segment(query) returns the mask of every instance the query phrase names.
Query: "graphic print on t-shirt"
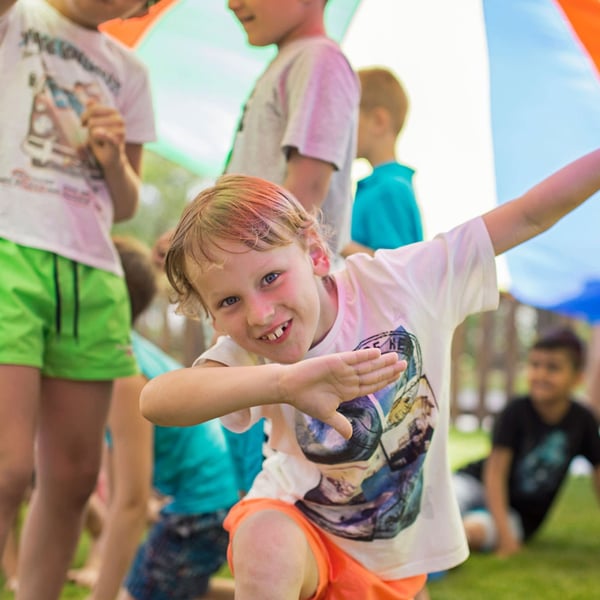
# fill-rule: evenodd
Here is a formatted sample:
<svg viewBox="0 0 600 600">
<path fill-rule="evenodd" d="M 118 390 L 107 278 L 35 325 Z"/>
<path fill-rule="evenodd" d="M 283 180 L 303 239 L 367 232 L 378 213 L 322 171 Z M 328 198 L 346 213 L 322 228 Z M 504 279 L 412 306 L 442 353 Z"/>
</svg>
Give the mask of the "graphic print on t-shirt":
<svg viewBox="0 0 600 600">
<path fill-rule="evenodd" d="M 318 465 L 321 472 L 321 481 L 296 504 L 307 516 L 325 530 L 344 538 L 366 540 L 395 537 L 400 531 L 413 523 L 419 513 L 422 490 L 422 466 L 437 420 L 438 406 L 423 370 L 419 340 L 400 326 L 396 331 L 383 332 L 362 341 L 357 348 L 378 347 L 383 352 L 397 352 L 409 365 L 395 383 L 376 393 L 343 403 L 338 410 L 352 422 L 353 432 L 351 440 L 346 440 L 334 430 L 320 421 L 301 413 L 297 414 L 296 433 L 299 444 L 307 458 Z"/>
<path fill-rule="evenodd" d="M 547 435 L 518 462 L 515 471 L 515 480 L 517 489 L 524 495 L 532 494 L 536 496 L 553 492 L 562 479 L 564 471 L 564 466 L 568 461 L 569 452 L 567 435 L 565 431 L 557 430 Z"/>
<path fill-rule="evenodd" d="M 23 34 L 23 56 L 40 58 L 31 69 L 28 82 L 31 93 L 31 109 L 28 131 L 22 145 L 24 151 L 31 159 L 32 166 L 50 168 L 77 176 L 98 179 L 102 178 L 102 171 L 91 150 L 88 145 L 88 132 L 81 122 L 81 116 L 89 101 L 106 104 L 97 81 L 93 79 L 91 74 L 99 70 L 85 54 L 68 42 L 30 30 Z M 83 66 L 85 72 L 90 72 L 88 81 L 75 80 L 63 81 L 58 73 L 53 71 L 48 65 L 53 61 L 72 61 L 73 59 Z"/>
<path fill-rule="evenodd" d="M 34 91 L 28 133 L 23 145 L 24 152 L 30 156 L 33 166 L 49 167 L 75 175 L 87 175 L 96 179 L 102 178 L 102 172 L 93 154 L 87 144 L 87 130 L 82 126 L 80 117 L 88 100 L 95 98 L 95 84 L 84 84 L 78 81 L 71 89 L 60 86 L 50 75 L 40 79 L 32 72 L 30 79 L 30 84 Z"/>
</svg>

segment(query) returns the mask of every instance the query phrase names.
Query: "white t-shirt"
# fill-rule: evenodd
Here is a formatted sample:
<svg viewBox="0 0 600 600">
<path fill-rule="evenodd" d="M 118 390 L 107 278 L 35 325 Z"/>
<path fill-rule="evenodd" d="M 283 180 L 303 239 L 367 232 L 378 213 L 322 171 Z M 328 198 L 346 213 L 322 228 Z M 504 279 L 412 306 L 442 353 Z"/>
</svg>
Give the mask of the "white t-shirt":
<svg viewBox="0 0 600 600">
<path fill-rule="evenodd" d="M 466 559 L 468 552 L 458 508 L 452 490 L 448 456 L 449 401 L 451 344 L 454 330 L 469 314 L 497 308 L 498 300 L 494 254 L 483 220 L 479 217 L 433 240 L 391 250 L 379 250 L 374 257 L 356 253 L 346 261 L 346 268 L 334 274 L 338 292 L 338 315 L 327 336 L 307 353 L 307 358 L 362 347 L 379 346 L 384 351 L 396 351 L 408 360 L 408 368 L 396 383 L 373 395 L 342 404 L 339 410 L 352 419 L 354 432 L 349 442 L 329 427 L 286 404 L 256 407 L 222 417 L 225 426 L 239 432 L 263 416 L 271 420 L 270 444 L 277 452 L 268 458 L 247 497 L 273 497 L 297 505 L 309 519 L 326 532 L 337 545 L 383 579 L 396 579 L 450 568 Z M 197 360 L 210 359 L 230 366 L 260 364 L 266 361 L 243 350 L 226 336 Z"/>
<path fill-rule="evenodd" d="M 317 36 L 297 40 L 283 47 L 261 76 L 244 108 L 226 172 L 260 177 L 280 185 L 284 183 L 287 171 L 287 158 L 291 148 L 296 148 L 301 155 L 331 163 L 335 168 L 330 181 L 330 188 L 322 206 L 323 220 L 331 231 L 330 246 L 336 252 L 349 241 L 350 221 L 352 198 L 351 167 L 356 154 L 356 132 L 360 94 L 360 85 L 357 77 L 338 45 L 329 38 Z"/>
<path fill-rule="evenodd" d="M 113 222 L 113 205 L 100 168 L 87 144 L 87 130 L 80 125 L 80 115 L 89 99 L 117 108 L 125 120 L 127 142 L 144 143 L 155 138 L 154 122 L 147 70 L 131 51 L 101 32 L 80 27 L 64 17 L 44 0 L 20 0 L 0 20 L 0 118 L 2 132 L 0 139 L 0 236 L 22 245 L 44 249 L 88 265 L 120 274 L 121 265 L 109 235 Z"/>
</svg>

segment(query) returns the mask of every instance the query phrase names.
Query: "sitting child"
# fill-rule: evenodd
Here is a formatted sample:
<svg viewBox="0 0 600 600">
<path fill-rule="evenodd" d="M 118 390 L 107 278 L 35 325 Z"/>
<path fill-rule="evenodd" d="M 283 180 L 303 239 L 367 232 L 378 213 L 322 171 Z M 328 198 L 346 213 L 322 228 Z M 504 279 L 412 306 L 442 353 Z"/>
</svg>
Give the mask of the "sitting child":
<svg viewBox="0 0 600 600">
<path fill-rule="evenodd" d="M 527 362 L 528 395 L 512 400 L 497 417 L 492 437 L 492 450 L 488 457 L 468 464 L 458 470 L 453 479 L 469 545 L 472 550 L 495 551 L 500 555 L 507 556 L 516 552 L 542 525 L 568 473 L 570 463 L 575 456 L 581 455 L 588 459 L 594 467 L 592 476 L 595 490 L 600 500 L 600 440 L 597 423 L 591 412 L 573 398 L 574 389 L 581 383 L 584 363 L 584 347 L 582 341 L 567 327 L 548 332 L 538 339 L 530 349 Z"/>
</svg>

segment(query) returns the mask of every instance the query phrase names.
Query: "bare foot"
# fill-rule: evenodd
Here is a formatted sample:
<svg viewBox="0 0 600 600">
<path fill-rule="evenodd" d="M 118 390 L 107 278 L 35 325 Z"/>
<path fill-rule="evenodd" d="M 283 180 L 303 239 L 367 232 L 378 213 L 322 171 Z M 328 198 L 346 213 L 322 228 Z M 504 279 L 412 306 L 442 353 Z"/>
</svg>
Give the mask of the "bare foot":
<svg viewBox="0 0 600 600">
<path fill-rule="evenodd" d="M 79 569 L 72 569 L 68 571 L 67 577 L 69 581 L 81 586 L 91 589 L 95 586 L 98 578 L 99 572 L 96 567 L 84 567 Z"/>
<path fill-rule="evenodd" d="M 18 582 L 16 576 L 12 576 L 5 581 L 4 588 L 8 591 L 15 593 L 17 590 L 18 586 Z"/>
</svg>

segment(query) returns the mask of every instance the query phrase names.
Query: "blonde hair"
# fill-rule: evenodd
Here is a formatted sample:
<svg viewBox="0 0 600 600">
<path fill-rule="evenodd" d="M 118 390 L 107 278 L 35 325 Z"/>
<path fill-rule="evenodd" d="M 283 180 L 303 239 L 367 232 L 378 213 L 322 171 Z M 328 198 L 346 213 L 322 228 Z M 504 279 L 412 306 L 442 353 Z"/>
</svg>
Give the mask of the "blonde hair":
<svg viewBox="0 0 600 600">
<path fill-rule="evenodd" d="M 402 85 L 392 72 L 382 67 L 363 68 L 357 71 L 361 85 L 361 95 L 360 108 L 367 111 L 379 107 L 384 108 L 390 115 L 394 134 L 398 135 L 404 126 L 409 104 L 408 98 Z"/>
<path fill-rule="evenodd" d="M 201 309 L 208 314 L 208 308 L 188 275 L 188 267 L 191 261 L 204 269 L 219 265 L 214 250 L 221 250 L 220 242 L 240 242 L 250 250 L 264 251 L 298 242 L 306 250 L 313 241 L 328 251 L 318 216 L 308 213 L 292 194 L 283 188 L 260 178 L 240 175 L 225 175 L 218 179 L 215 185 L 200 192 L 184 211 L 172 237 L 165 261 L 166 275 L 175 293 L 175 299 L 178 303 L 178 311 L 192 318 L 197 318 Z"/>
</svg>

